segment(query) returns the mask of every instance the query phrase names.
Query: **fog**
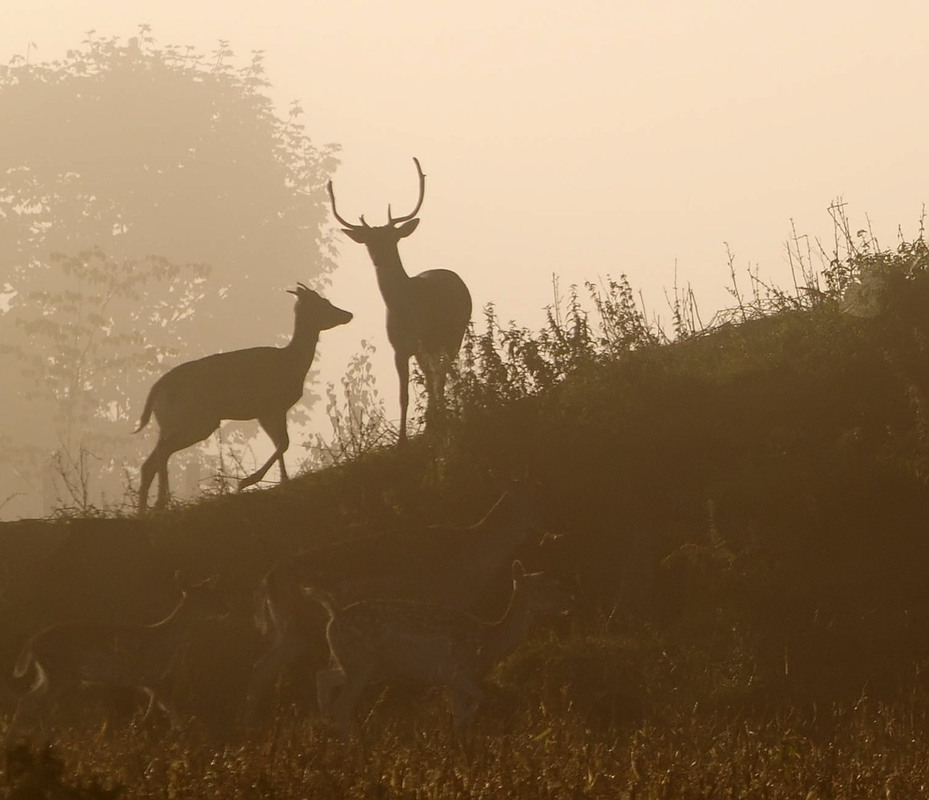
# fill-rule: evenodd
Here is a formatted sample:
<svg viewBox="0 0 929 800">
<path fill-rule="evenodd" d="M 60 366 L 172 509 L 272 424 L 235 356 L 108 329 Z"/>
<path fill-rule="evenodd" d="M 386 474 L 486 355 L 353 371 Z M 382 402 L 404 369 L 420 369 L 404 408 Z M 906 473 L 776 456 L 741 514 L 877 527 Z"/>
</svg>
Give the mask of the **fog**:
<svg viewBox="0 0 929 800">
<path fill-rule="evenodd" d="M 417 184 L 412 157 L 419 157 L 428 180 L 418 231 L 400 244 L 408 272 L 442 266 L 458 272 L 470 287 L 476 312 L 493 301 L 502 319 L 537 328 L 553 295 L 553 275 L 562 287 L 626 273 L 650 311 L 668 323 L 666 296 L 675 282 L 692 285 L 704 321 L 730 302 L 727 245 L 740 275 L 750 268 L 772 284 L 791 284 L 784 244 L 793 230 L 831 247 L 830 201 L 842 197 L 855 227 L 870 226 L 884 246 L 894 245 L 899 225 L 906 236 L 915 236 L 927 186 L 923 105 L 929 14 L 924 4 L 847 2 L 765 4 L 714 0 L 706 3 L 642 4 L 607 2 L 468 3 L 278 2 L 234 6 L 216 3 L 7 0 L 0 38 L 0 63 L 22 54 L 32 62 L 58 60 L 88 32 L 128 39 L 146 22 L 158 45 L 193 45 L 206 52 L 225 40 L 241 66 L 256 49 L 264 52 L 268 92 L 282 115 L 298 99 L 313 143 L 340 145 L 334 179 L 342 216 L 384 223 L 389 202 L 396 211 L 415 203 Z M 336 269 L 323 293 L 355 315 L 352 324 L 319 344 L 317 385 L 338 380 L 362 339 L 375 343 L 379 387 L 396 417 L 396 381 L 384 332 L 383 305 L 365 249 L 337 234 Z M 279 293 L 280 316 L 233 320 L 229 347 L 276 343 L 292 329 L 288 301 Z M 193 339 L 185 358 L 207 354 Z M 295 267 L 290 284 L 310 279 Z"/>
</svg>

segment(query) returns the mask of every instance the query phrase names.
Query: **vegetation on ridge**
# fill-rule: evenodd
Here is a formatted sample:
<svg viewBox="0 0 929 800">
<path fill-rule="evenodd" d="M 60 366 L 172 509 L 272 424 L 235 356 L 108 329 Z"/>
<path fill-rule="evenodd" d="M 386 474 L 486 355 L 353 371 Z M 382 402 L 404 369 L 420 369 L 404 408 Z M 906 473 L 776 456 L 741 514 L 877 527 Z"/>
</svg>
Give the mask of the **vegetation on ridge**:
<svg viewBox="0 0 929 800">
<path fill-rule="evenodd" d="M 589 287 L 592 312 L 574 289 L 539 334 L 500 325 L 491 308 L 467 344 L 454 391 L 455 415 L 443 442 L 419 437 L 403 449 L 366 446 L 384 441 L 376 410 L 353 407 L 356 388 L 372 399 L 369 373 L 357 369 L 342 417 L 329 468 L 262 492 L 217 497 L 140 520 L 63 520 L 0 527 L 5 577 L 0 661 L 10 664 L 22 639 L 42 622 L 68 615 L 117 613 L 134 620 L 158 617 L 174 569 L 219 576 L 235 612 L 225 628 L 206 631 L 188 650 L 178 692 L 199 721 L 179 736 L 157 726 L 126 736 L 127 722 L 139 708 L 128 699 L 60 728 L 55 747 L 83 782 L 104 773 L 131 797 L 201 794 L 236 796 L 528 797 L 917 796 L 929 781 L 927 666 L 929 662 L 929 506 L 926 396 L 929 391 L 929 251 L 922 236 L 886 251 L 844 229 L 847 250 L 814 276 L 805 263 L 800 289 L 787 294 L 755 284 L 749 298 L 736 294 L 735 315 L 701 330 L 685 293 L 675 302 L 671 337 L 646 318 L 624 278 Z M 475 520 L 499 491 L 489 476 L 527 473 L 543 487 L 549 529 L 566 535 L 529 559 L 576 582 L 580 602 L 572 619 L 541 631 L 498 669 L 468 747 L 454 743 L 444 702 L 399 688 L 369 694 L 363 746 L 347 749 L 314 714 L 308 675 L 293 676 L 279 711 L 265 728 L 244 734 L 236 723 L 250 664 L 262 648 L 251 626 L 251 591 L 274 559 L 314 543 L 404 524 Z"/>
</svg>

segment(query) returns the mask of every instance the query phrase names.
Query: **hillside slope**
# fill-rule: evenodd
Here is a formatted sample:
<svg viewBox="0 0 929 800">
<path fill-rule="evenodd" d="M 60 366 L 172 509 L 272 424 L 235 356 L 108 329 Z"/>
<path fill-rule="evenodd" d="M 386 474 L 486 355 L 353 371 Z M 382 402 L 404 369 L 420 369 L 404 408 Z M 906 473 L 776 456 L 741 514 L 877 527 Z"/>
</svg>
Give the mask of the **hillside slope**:
<svg viewBox="0 0 929 800">
<path fill-rule="evenodd" d="M 174 602 L 173 572 L 219 576 L 235 612 L 227 626 L 205 631 L 189 652 L 191 706 L 225 726 L 237 717 L 251 664 L 264 647 L 251 625 L 252 594 L 261 577 L 278 559 L 308 546 L 377 530 L 442 521 L 475 522 L 499 495 L 502 476 L 527 474 L 542 487 L 548 530 L 564 535 L 551 550 L 524 556 L 577 582 L 580 603 L 568 637 L 525 650 L 499 678 L 515 692 L 535 690 L 584 713 L 625 715 L 663 696 L 681 702 L 710 698 L 757 702 L 853 698 L 863 691 L 889 695 L 919 684 L 929 652 L 929 561 L 926 412 L 929 369 L 929 295 L 922 271 L 894 290 L 892 311 L 865 320 L 848 314 L 830 297 L 665 344 L 630 348 L 617 357 L 580 360 L 563 381 L 497 403 L 478 393 L 461 401 L 457 420 L 442 443 L 422 437 L 403 448 L 371 451 L 345 464 L 265 490 L 217 498 L 139 519 L 65 519 L 0 525 L 2 580 L 0 664 L 11 664 L 23 639 L 43 624 L 68 617 L 150 621 L 165 613 Z M 500 598 L 488 597 L 484 612 L 495 613 Z M 537 677 L 541 660 L 552 683 Z"/>
</svg>

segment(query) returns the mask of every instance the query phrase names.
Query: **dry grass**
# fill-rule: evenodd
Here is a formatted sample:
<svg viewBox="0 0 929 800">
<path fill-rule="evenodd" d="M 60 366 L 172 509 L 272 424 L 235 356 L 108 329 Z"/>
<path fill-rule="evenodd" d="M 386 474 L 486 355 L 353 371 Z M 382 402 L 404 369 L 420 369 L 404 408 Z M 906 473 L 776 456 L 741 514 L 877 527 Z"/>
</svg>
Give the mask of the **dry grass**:
<svg viewBox="0 0 929 800">
<path fill-rule="evenodd" d="M 635 725 L 594 732 L 570 716 L 552 717 L 539 708 L 503 719 L 482 717 L 465 744 L 453 738 L 443 707 L 431 700 L 399 718 L 387 719 L 374 711 L 360 739 L 347 746 L 320 720 L 283 713 L 269 729 L 239 743 L 220 743 L 195 725 L 182 734 L 115 726 L 77 727 L 61 732 L 54 743 L 72 782 L 87 785 L 96 778 L 103 787 L 121 786 L 120 797 L 327 798 L 691 798 L 730 797 L 785 798 L 899 798 L 924 796 L 929 783 L 929 744 L 926 708 L 914 702 L 891 704 L 862 701 L 856 707 L 785 711 L 757 718 L 720 710 L 664 710 Z"/>
</svg>

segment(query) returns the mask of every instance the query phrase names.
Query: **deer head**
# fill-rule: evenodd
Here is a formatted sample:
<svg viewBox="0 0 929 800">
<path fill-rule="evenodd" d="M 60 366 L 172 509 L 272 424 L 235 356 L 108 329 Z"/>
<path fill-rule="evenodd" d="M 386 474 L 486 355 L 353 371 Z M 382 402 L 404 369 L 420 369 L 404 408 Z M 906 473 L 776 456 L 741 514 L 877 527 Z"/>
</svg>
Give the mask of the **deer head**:
<svg viewBox="0 0 929 800">
<path fill-rule="evenodd" d="M 367 223 L 362 213 L 359 225 L 346 220 L 338 213 L 331 180 L 327 183 L 333 214 L 338 222 L 343 226 L 343 232 L 357 243 L 364 244 L 372 255 L 382 252 L 386 248 L 395 248 L 399 240 L 412 234 L 420 223 L 416 216 L 424 201 L 425 177 L 418 159 L 413 157 L 419 177 L 419 196 L 415 208 L 408 214 L 395 218 L 393 216 L 390 204 L 388 204 L 388 222 L 381 226 L 372 226 Z"/>
</svg>

